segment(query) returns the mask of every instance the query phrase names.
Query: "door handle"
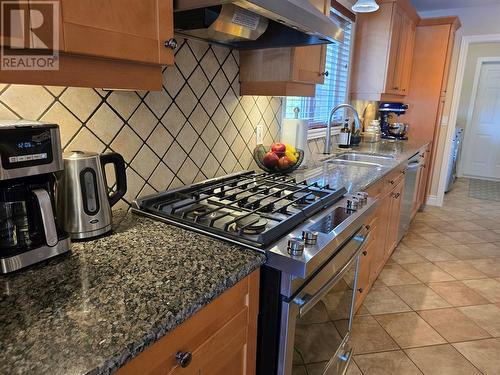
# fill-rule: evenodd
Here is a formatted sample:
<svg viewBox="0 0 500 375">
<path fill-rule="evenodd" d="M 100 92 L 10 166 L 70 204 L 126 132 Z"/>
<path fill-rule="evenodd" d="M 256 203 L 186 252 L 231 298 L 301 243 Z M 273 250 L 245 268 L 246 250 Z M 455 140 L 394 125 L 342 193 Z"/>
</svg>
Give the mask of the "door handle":
<svg viewBox="0 0 500 375">
<path fill-rule="evenodd" d="M 49 195 L 47 191 L 43 189 L 34 189 L 33 192 L 38 203 L 39 207 L 47 245 L 51 247 L 55 246 L 58 242 L 58 237 L 54 218 L 51 200 Z"/>
</svg>

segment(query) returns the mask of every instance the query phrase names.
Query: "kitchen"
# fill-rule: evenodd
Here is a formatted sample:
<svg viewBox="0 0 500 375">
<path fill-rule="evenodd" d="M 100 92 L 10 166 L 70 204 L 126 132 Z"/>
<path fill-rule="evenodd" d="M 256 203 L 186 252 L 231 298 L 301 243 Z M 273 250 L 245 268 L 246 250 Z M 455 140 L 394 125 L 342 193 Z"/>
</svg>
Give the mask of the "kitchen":
<svg viewBox="0 0 500 375">
<path fill-rule="evenodd" d="M 258 374 L 494 374 L 498 365 L 499 277 L 500 203 L 468 196 L 468 180 L 459 179 L 445 196 L 442 179 L 447 173 L 450 123 L 454 116 L 454 76 L 460 77 L 460 40 L 473 28 L 467 10 L 493 14 L 498 7 L 493 0 L 469 7 L 461 1 L 384 0 L 285 2 L 247 1 L 232 5 L 210 0 L 204 9 L 189 1 L 29 1 L 2 2 L 2 21 L 9 11 L 9 28 L 2 24 L 2 68 L 0 72 L 0 192 L 2 232 L 0 321 L 2 349 L 1 373 L 66 374 L 232 373 Z M 480 30 L 485 34 L 500 34 L 497 25 Z M 41 20 L 52 20 L 52 30 L 40 28 Z"/>
</svg>

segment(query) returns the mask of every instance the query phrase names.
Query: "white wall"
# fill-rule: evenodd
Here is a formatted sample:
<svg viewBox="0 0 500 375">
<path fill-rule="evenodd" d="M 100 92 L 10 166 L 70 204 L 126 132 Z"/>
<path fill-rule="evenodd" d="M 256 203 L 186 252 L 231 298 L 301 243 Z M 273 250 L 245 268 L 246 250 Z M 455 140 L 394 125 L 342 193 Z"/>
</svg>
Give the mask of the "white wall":
<svg viewBox="0 0 500 375">
<path fill-rule="evenodd" d="M 500 57 L 500 43 L 478 43 L 470 45 L 467 56 L 459 104 L 456 126 L 464 128 L 466 127 L 467 116 L 471 99 L 477 63 L 477 60 L 482 57 Z"/>
<path fill-rule="evenodd" d="M 425 18 L 449 16 L 459 16 L 462 26 L 457 32 L 455 42 L 450 69 L 450 77 L 447 90 L 448 96 L 446 100 L 443 115 L 448 116 L 450 111 L 453 89 L 455 85 L 455 79 L 461 40 L 463 36 L 477 35 L 500 34 L 500 4 L 491 4 L 493 5 L 467 7 L 463 8 L 447 9 L 433 11 L 419 12 L 421 18 Z M 438 139 L 436 158 L 436 163 L 431 182 L 430 195 L 435 198 L 438 194 L 439 180 L 441 173 L 441 168 L 447 134 L 447 126 L 441 126 Z"/>
</svg>

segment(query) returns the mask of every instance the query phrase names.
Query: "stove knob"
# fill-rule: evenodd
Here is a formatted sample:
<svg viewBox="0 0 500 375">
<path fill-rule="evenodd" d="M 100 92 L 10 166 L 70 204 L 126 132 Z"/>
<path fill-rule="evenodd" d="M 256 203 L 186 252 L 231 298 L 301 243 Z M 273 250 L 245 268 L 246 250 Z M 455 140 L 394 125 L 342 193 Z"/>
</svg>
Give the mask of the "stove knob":
<svg viewBox="0 0 500 375">
<path fill-rule="evenodd" d="M 318 232 L 310 231 L 303 231 L 302 234 L 302 238 L 304 241 L 306 245 L 316 245 L 318 236 Z"/>
<path fill-rule="evenodd" d="M 295 256 L 301 256 L 303 253 L 305 245 L 303 240 L 299 238 L 293 238 L 288 241 L 288 243 L 287 250 L 290 255 Z"/>
<path fill-rule="evenodd" d="M 357 195 L 364 205 L 365 204 L 366 204 L 368 200 L 368 194 L 365 192 L 358 192 Z"/>
<path fill-rule="evenodd" d="M 347 200 L 347 206 L 346 204 L 347 209 L 352 210 L 357 210 L 358 208 L 358 201 L 351 198 Z"/>
</svg>

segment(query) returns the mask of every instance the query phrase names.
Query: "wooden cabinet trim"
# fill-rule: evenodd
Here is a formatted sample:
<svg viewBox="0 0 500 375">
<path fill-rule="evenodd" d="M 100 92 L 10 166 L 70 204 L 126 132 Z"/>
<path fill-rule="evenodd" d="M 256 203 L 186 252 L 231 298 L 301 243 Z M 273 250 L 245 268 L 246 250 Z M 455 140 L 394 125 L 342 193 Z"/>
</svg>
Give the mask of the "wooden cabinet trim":
<svg viewBox="0 0 500 375">
<path fill-rule="evenodd" d="M 125 34 L 107 30 L 103 30 L 87 26 L 74 24 L 66 22 L 64 23 L 65 47 L 65 51 L 69 53 L 92 56 L 96 56 L 115 59 L 119 58 L 125 60 L 159 64 L 158 47 L 158 43 L 157 39 L 146 39 L 130 34 Z M 94 43 L 89 43 L 89 40 L 100 40 L 100 44 Z"/>
<path fill-rule="evenodd" d="M 262 81 L 260 82 L 240 82 L 240 95 L 251 95 L 274 96 L 304 96 L 313 97 L 315 94 L 315 85 L 313 84 L 296 83 L 292 82 L 272 81 Z"/>
<path fill-rule="evenodd" d="M 144 64 L 136 64 L 128 62 L 71 55 L 61 53 L 59 57 L 59 70 L 35 71 L 20 71 L 12 70 L 8 71 L 4 70 L 0 71 L 0 83 L 26 84 L 83 87 L 91 87 L 117 89 L 156 91 L 162 90 L 162 83 L 163 79 L 161 66 Z"/>
</svg>

